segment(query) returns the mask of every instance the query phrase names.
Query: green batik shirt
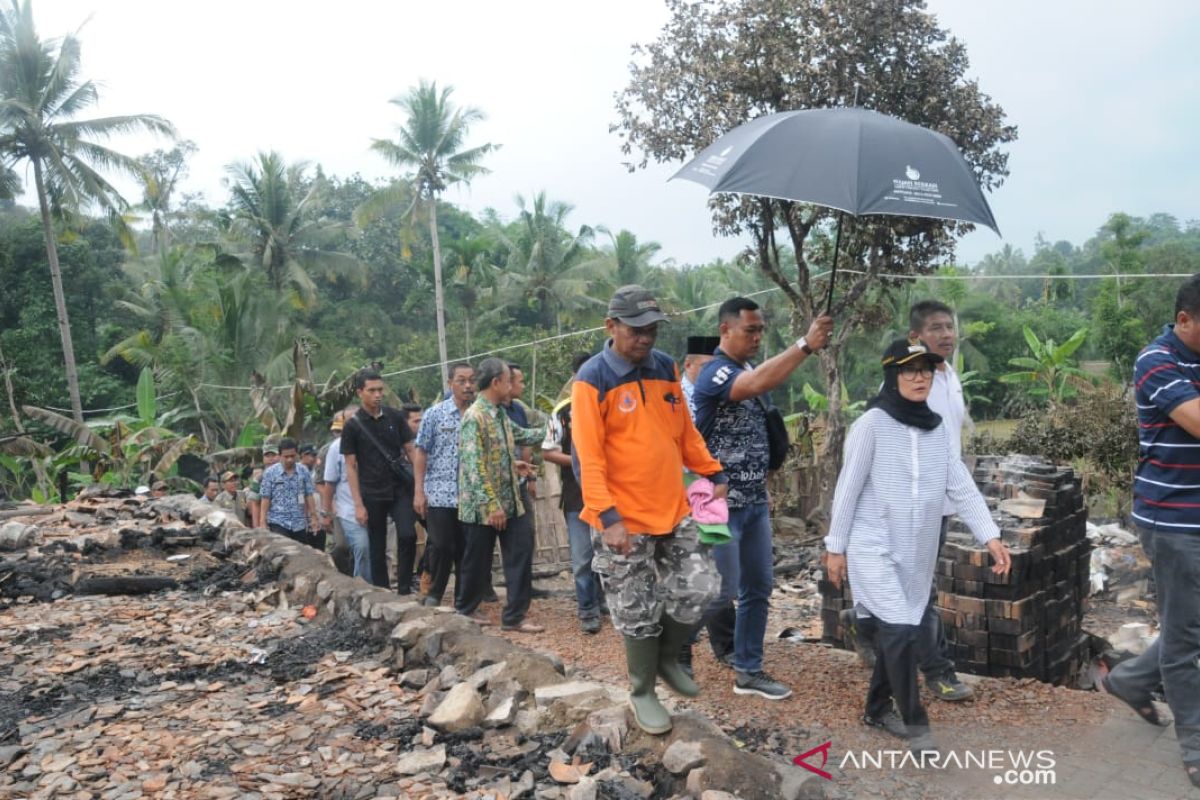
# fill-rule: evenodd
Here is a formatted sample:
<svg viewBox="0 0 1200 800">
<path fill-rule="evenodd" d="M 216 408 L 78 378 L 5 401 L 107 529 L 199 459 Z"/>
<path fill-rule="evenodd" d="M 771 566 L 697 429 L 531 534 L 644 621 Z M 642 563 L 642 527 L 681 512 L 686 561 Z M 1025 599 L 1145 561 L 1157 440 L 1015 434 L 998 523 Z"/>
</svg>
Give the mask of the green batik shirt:
<svg viewBox="0 0 1200 800">
<path fill-rule="evenodd" d="M 489 515 L 501 509 L 510 520 L 522 515 L 525 510 L 521 499 L 514 457 L 518 445 L 539 445 L 545 437 L 545 425 L 535 428 L 523 428 L 512 424 L 503 410 L 481 394 L 462 415 L 459 433 L 458 467 L 459 519 L 464 523 L 485 524 Z"/>
</svg>

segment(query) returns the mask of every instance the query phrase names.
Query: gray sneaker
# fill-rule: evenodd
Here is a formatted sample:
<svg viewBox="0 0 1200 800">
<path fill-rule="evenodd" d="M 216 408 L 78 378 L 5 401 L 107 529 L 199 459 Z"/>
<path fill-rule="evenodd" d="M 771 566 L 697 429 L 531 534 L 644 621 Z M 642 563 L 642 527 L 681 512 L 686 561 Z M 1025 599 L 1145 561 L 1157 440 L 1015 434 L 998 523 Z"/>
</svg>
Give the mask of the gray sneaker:
<svg viewBox="0 0 1200 800">
<path fill-rule="evenodd" d="M 788 687 L 772 678 L 763 671 L 751 672 L 745 672 L 737 671 L 734 686 L 734 693 L 742 695 L 756 695 L 771 700 L 782 700 L 791 696 L 792 692 Z"/>
<path fill-rule="evenodd" d="M 599 617 L 589 617 L 581 620 L 581 629 L 586 634 L 597 634 L 601 628 L 601 622 Z"/>
<path fill-rule="evenodd" d="M 949 670 L 935 679 L 926 681 L 927 686 L 936 698 L 946 701 L 961 701 L 973 697 L 974 693 L 970 687 L 960 681 L 953 670 Z"/>
<path fill-rule="evenodd" d="M 896 711 L 890 709 L 879 717 L 873 717 L 865 714 L 862 719 L 863 723 L 869 726 L 883 730 L 896 737 L 908 739 L 910 735 L 907 727 L 900 716 Z"/>
</svg>

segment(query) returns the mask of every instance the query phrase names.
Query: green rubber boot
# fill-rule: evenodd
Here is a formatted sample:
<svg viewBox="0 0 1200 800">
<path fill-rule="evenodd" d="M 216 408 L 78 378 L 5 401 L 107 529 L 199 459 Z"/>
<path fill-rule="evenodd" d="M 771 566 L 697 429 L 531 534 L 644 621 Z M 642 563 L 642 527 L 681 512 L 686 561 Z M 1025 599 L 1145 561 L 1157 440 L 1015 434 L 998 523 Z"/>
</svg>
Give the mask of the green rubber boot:
<svg viewBox="0 0 1200 800">
<path fill-rule="evenodd" d="M 685 670 L 679 659 L 681 648 L 691 635 L 694 626 L 685 625 L 663 614 L 660 621 L 662 632 L 659 638 L 658 665 L 658 674 L 671 689 L 680 694 L 689 697 L 696 697 L 699 693 L 699 688 L 693 679 Z"/>
<path fill-rule="evenodd" d="M 669 732 L 672 727 L 670 715 L 657 698 L 655 691 L 660 642 L 659 638 L 637 639 L 626 636 L 624 638 L 629 676 L 631 683 L 629 702 L 639 728 L 651 734 L 661 734 Z"/>
</svg>

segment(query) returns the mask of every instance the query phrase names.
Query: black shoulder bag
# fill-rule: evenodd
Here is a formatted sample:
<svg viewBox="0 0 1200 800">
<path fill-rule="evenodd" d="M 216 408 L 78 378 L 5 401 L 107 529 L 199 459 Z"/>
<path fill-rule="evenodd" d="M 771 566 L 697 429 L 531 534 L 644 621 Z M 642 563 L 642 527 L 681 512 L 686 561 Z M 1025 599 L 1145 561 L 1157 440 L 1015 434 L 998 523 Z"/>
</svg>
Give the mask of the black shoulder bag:
<svg viewBox="0 0 1200 800">
<path fill-rule="evenodd" d="M 778 470 L 785 462 L 789 452 L 790 444 L 789 436 L 784 418 L 779 410 L 774 405 L 768 406 L 759 395 L 757 399 L 764 411 L 769 449 L 768 466 L 769 471 Z"/>
<path fill-rule="evenodd" d="M 351 417 L 359 430 L 384 458 L 389 467 L 404 489 L 410 493 L 414 492 L 415 480 L 411 465 L 405 457 L 392 455 L 386 450 L 375 436 L 357 417 Z"/>
</svg>

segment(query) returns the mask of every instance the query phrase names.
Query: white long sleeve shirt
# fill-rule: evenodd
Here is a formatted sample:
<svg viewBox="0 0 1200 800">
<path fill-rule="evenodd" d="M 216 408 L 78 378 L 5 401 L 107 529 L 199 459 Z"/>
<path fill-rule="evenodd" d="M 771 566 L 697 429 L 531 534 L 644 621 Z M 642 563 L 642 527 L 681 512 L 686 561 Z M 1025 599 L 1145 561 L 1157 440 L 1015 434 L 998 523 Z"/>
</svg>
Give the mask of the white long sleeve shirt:
<svg viewBox="0 0 1200 800">
<path fill-rule="evenodd" d="M 962 448 L 962 431 L 966 416 L 965 400 L 961 383 L 953 367 L 947 361 L 941 369 L 935 369 L 930 392 L 926 402 L 932 410 L 942 416 L 947 430 L 947 438 L 954 458 L 961 460 Z M 955 512 L 955 503 L 948 497 L 944 505 L 943 516 L 949 516 Z"/>
<path fill-rule="evenodd" d="M 834 494 L 830 528 L 824 544 L 830 553 L 845 553 L 855 602 L 880 619 L 893 624 L 919 624 L 928 600 L 936 561 L 941 519 L 947 498 L 981 544 L 999 536 L 999 530 L 962 460 L 951 452 L 946 423 L 930 431 L 904 425 L 879 408 L 868 411 L 851 426 L 845 446 L 844 462 Z"/>
</svg>

